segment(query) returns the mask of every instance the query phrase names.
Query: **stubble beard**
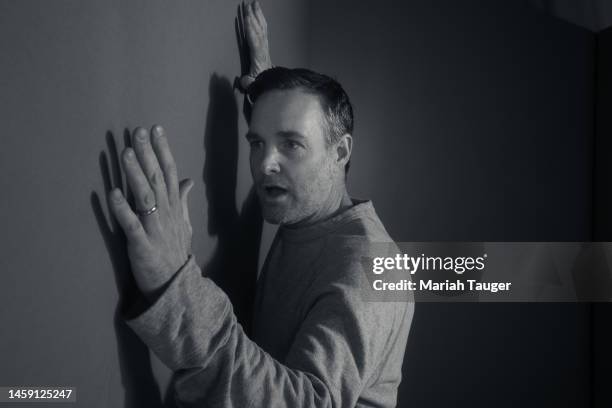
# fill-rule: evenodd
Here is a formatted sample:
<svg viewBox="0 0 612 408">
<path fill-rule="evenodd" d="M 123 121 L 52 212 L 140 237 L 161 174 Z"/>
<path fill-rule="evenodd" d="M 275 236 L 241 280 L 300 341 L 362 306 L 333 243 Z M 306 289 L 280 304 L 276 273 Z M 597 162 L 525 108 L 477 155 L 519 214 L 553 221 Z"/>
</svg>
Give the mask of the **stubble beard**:
<svg viewBox="0 0 612 408">
<path fill-rule="evenodd" d="M 335 170 L 332 164 L 326 159 L 322 167 L 314 170 L 308 178 L 310 181 L 301 186 L 296 186 L 297 190 L 290 189 L 286 203 L 276 205 L 266 204 L 264 200 L 260 197 L 263 217 L 268 223 L 283 225 L 291 225 L 307 219 L 320 212 L 326 203 L 330 198 L 336 178 Z"/>
</svg>

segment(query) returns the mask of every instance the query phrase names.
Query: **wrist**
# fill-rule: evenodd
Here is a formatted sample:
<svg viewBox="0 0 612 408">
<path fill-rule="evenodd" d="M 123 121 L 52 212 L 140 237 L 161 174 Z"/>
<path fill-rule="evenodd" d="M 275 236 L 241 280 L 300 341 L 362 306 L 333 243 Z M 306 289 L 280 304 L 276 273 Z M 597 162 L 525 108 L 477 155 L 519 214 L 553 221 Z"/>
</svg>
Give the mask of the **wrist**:
<svg viewBox="0 0 612 408">
<path fill-rule="evenodd" d="M 169 278 L 164 281 L 161 285 L 151 288 L 145 291 L 143 289 L 142 293 L 148 303 L 152 304 L 164 293 L 167 288 L 179 273 L 183 270 L 193 257 L 193 255 L 187 255 L 185 260 L 177 267 L 168 268 L 170 273 L 168 274 Z"/>
<path fill-rule="evenodd" d="M 250 71 L 247 75 L 251 76 L 255 78 L 261 73 L 266 70 L 272 68 L 273 66 L 270 59 L 267 59 L 260 62 L 253 62 Z"/>
<path fill-rule="evenodd" d="M 269 65 L 261 66 L 258 68 L 252 69 L 248 72 L 239 77 L 236 77 L 234 83 L 234 87 L 242 93 L 246 94 L 249 87 L 257 78 L 259 74 L 269 69 L 274 68 L 274 65 L 270 64 Z"/>
</svg>

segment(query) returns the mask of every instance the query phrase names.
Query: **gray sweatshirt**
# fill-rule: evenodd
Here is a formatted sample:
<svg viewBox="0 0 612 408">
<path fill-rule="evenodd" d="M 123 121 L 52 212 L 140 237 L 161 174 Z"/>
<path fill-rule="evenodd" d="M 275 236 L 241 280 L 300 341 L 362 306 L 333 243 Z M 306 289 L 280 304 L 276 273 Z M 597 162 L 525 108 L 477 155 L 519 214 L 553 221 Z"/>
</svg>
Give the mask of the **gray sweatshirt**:
<svg viewBox="0 0 612 408">
<path fill-rule="evenodd" d="M 361 201 L 349 209 L 325 221 L 302 228 L 280 228 L 268 255 L 257 285 L 252 338 L 247 337 L 235 318 L 230 301 L 221 289 L 202 274 L 193 257 L 173 277 L 159 298 L 141 314 L 125 321 L 171 370 L 175 371 L 175 393 L 181 406 L 196 407 L 394 407 L 401 378 L 401 367 L 414 309 L 413 302 L 374 302 L 365 300 L 362 295 L 363 286 L 368 284 L 361 264 L 365 246 L 372 242 L 391 242 L 390 238 L 376 214 L 370 201 Z"/>
</svg>

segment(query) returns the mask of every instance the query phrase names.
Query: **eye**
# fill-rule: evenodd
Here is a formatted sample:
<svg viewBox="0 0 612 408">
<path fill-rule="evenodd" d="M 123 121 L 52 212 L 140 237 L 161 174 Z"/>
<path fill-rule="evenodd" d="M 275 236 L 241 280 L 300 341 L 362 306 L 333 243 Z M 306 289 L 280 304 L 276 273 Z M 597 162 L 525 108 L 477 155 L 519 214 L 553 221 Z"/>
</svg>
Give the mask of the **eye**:
<svg viewBox="0 0 612 408">
<path fill-rule="evenodd" d="M 289 149 L 294 150 L 295 150 L 301 147 L 301 144 L 297 142 L 291 140 L 287 140 L 289 141 L 286 141 L 286 145 Z"/>
<path fill-rule="evenodd" d="M 258 140 L 251 140 L 250 139 L 249 144 L 252 150 L 253 149 L 257 149 L 262 147 L 263 146 L 263 142 Z"/>
</svg>

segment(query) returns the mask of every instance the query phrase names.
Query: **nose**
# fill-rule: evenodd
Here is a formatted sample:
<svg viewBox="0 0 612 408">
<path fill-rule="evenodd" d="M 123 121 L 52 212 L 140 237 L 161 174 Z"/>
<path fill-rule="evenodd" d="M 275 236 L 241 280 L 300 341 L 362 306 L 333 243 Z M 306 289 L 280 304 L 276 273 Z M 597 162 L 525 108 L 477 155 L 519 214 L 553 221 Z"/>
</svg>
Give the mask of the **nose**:
<svg viewBox="0 0 612 408">
<path fill-rule="evenodd" d="M 261 163 L 261 170 L 263 174 L 268 175 L 281 172 L 280 171 L 279 159 L 277 149 L 268 149 L 265 154 Z"/>
</svg>

